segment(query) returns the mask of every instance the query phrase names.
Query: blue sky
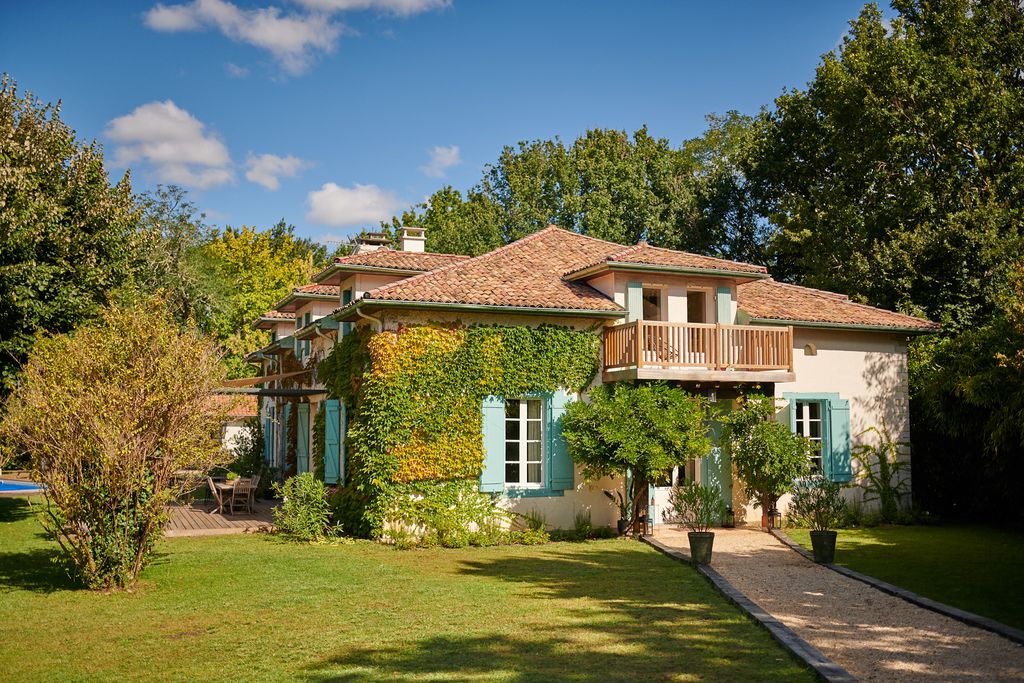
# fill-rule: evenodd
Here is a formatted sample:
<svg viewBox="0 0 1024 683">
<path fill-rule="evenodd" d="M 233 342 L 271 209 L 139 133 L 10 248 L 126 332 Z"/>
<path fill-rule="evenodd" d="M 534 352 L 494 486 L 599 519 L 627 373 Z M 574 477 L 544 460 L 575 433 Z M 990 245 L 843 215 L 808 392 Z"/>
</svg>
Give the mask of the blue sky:
<svg viewBox="0 0 1024 683">
<path fill-rule="evenodd" d="M 863 2 L 564 2 L 436 0 L 200 0 L 153 2 L 60 2 L 40 0 L 0 7 L 0 69 L 45 100 L 64 100 L 63 117 L 83 138 L 100 140 L 115 179 L 130 165 L 138 192 L 172 181 L 184 185 L 213 224 L 268 226 L 283 217 L 310 238 L 336 240 L 421 200 L 447 182 L 462 190 L 473 184 L 503 146 L 524 139 L 560 137 L 569 141 L 593 126 L 631 130 L 643 126 L 676 144 L 703 131 L 705 114 L 733 109 L 752 114 L 787 87 L 803 87 L 824 53 L 834 48 Z"/>
</svg>

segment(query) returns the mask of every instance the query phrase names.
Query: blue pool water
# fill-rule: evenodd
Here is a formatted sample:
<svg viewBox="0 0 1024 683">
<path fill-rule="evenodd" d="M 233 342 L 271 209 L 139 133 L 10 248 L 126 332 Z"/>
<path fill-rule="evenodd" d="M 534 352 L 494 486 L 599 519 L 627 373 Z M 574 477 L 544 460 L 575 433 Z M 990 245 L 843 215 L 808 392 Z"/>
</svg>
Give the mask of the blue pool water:
<svg viewBox="0 0 1024 683">
<path fill-rule="evenodd" d="M 23 481 L 0 480 L 0 495 L 6 494 L 11 495 L 24 495 L 38 493 L 42 493 L 42 487 L 38 484 L 33 482 Z"/>
</svg>

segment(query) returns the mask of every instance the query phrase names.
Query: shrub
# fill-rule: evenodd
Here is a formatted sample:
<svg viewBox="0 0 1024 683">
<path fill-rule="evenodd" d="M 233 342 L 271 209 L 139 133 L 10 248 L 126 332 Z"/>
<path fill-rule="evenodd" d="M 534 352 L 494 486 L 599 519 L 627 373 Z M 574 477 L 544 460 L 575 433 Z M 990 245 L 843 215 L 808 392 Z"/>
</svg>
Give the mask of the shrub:
<svg viewBox="0 0 1024 683">
<path fill-rule="evenodd" d="M 719 487 L 702 485 L 695 482 L 691 482 L 680 486 L 675 486 L 670 493 L 668 504 L 679 520 L 693 532 L 707 532 L 711 527 L 721 523 L 727 507 L 721 499 L 721 491 Z"/>
<path fill-rule="evenodd" d="M 742 400 L 740 409 L 723 417 L 727 432 L 729 449 L 737 475 L 744 484 L 746 494 L 756 500 L 762 511 L 762 523 L 766 524 L 767 512 L 775 507 L 779 497 L 789 490 L 793 481 L 807 473 L 812 445 L 807 439 L 790 431 L 786 426 L 770 419 L 775 412 L 772 398 L 752 394 Z"/>
<path fill-rule="evenodd" d="M 826 531 L 836 528 L 844 519 L 847 513 L 846 505 L 840 493 L 840 485 L 821 476 L 813 476 L 797 481 L 792 490 L 793 496 L 790 506 L 790 515 L 798 524 L 816 531 Z"/>
<path fill-rule="evenodd" d="M 180 470 L 207 471 L 228 459 L 219 442 L 224 413 L 212 395 L 225 376 L 214 344 L 195 333 L 182 331 L 157 299 L 143 304 L 105 309 L 100 320 L 78 328 L 73 335 L 39 336 L 23 372 L 22 381 L 10 400 L 0 430 L 8 445 L 29 454 L 34 477 L 46 485 L 45 527 L 56 539 L 72 574 L 90 588 L 125 588 L 135 583 L 166 523 L 166 504 L 194 487 L 197 481 L 182 481 L 174 476 Z"/>
<path fill-rule="evenodd" d="M 389 516 L 388 536 L 395 540 L 395 529 L 409 530 L 419 537 L 420 544 L 425 546 L 464 547 L 471 544 L 478 545 L 494 544 L 505 541 L 501 530 L 511 522 L 510 514 L 499 506 L 495 498 L 479 491 L 477 482 L 465 481 L 449 482 L 426 482 L 404 486 L 393 498 L 394 504 Z"/>
<path fill-rule="evenodd" d="M 879 505 L 879 516 L 883 522 L 890 523 L 897 521 L 900 512 L 901 500 L 910 494 L 910 482 L 905 472 L 911 467 L 909 461 L 902 456 L 904 451 L 909 449 L 910 443 L 894 441 L 884 421 L 881 428 L 871 427 L 861 432 L 860 436 L 873 433 L 878 438 L 878 445 L 867 443 L 858 444 L 853 450 L 853 458 L 858 465 L 856 477 L 857 484 L 864 490 L 864 501 L 868 503 L 877 501 Z"/>
<path fill-rule="evenodd" d="M 323 482 L 317 479 L 313 473 L 307 472 L 285 480 L 284 485 L 275 484 L 274 489 L 282 499 L 281 505 L 274 510 L 275 525 L 280 532 L 299 540 L 312 541 L 322 540 L 335 534 L 336 530 L 330 524 L 330 508 L 327 498 L 327 491 Z"/>
<path fill-rule="evenodd" d="M 262 425 L 258 418 L 251 418 L 246 421 L 244 426 L 237 436 L 232 451 L 234 458 L 227 466 L 228 470 L 242 477 L 253 477 L 264 471 L 264 441 Z"/>
<path fill-rule="evenodd" d="M 707 404 L 703 398 L 660 382 L 634 385 L 622 382 L 596 387 L 589 392 L 589 401 L 570 402 L 563 420 L 563 432 L 572 460 L 582 466 L 585 476 L 593 481 L 609 475 L 632 475 L 632 500 L 628 503 L 632 512 L 627 518 L 633 520 L 639 517 L 644 506 L 648 484 L 662 472 L 707 454 L 711 446 L 705 422 Z"/>
<path fill-rule="evenodd" d="M 547 525 L 546 516 L 541 512 L 537 510 L 531 510 L 527 512 L 519 515 L 522 519 L 525 525 L 527 530 L 534 531 L 544 531 Z"/>
<path fill-rule="evenodd" d="M 574 526 L 574 533 L 576 540 L 586 540 L 590 538 L 593 531 L 593 527 L 591 514 L 589 510 L 579 510 L 575 513 Z"/>
</svg>

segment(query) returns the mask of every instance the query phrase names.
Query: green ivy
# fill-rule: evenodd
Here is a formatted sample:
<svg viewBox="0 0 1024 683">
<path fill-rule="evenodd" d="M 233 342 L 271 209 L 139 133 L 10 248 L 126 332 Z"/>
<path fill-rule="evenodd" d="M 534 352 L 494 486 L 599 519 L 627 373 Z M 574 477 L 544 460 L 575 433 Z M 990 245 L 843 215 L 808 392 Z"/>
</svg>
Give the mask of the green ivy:
<svg viewBox="0 0 1024 683">
<path fill-rule="evenodd" d="M 341 497 L 358 505 L 368 534 L 379 538 L 387 521 L 399 513 L 400 501 L 410 495 L 409 485 L 428 499 L 442 489 L 424 488 L 427 483 L 476 481 L 483 465 L 482 402 L 488 395 L 514 397 L 564 388 L 579 392 L 589 385 L 599 366 L 600 339 L 595 330 L 578 330 L 554 325 L 453 327 L 422 325 L 377 333 L 360 329 L 342 339 L 318 368 L 318 376 L 332 395 L 342 400 L 349 408 L 347 443 L 349 485 L 358 494 Z M 354 510 L 346 509 L 346 517 L 352 519 Z"/>
</svg>

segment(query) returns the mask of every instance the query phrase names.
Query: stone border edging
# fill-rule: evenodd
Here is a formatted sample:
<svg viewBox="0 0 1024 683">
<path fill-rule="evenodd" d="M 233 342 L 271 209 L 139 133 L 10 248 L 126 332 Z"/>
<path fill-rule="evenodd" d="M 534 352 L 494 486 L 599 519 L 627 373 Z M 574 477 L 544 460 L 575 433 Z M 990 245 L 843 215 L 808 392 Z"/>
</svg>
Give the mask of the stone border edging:
<svg viewBox="0 0 1024 683">
<path fill-rule="evenodd" d="M 715 589 L 770 632 L 773 638 L 809 667 L 822 679 L 831 683 L 850 683 L 858 680 L 803 639 L 787 626 L 764 610 L 732 585 L 719 573 L 708 565 L 694 565 L 695 569 L 711 582 Z M 641 535 L 641 540 L 665 555 L 679 561 L 691 564 L 690 556 L 683 550 L 672 548 L 649 536 Z"/>
<path fill-rule="evenodd" d="M 968 625 L 992 632 L 1020 645 L 1024 645 L 1024 630 L 1018 629 L 989 618 L 939 602 L 873 577 L 848 568 L 832 564 L 820 565 L 847 577 L 859 581 L 885 593 L 895 596 L 915 605 L 957 620 Z M 769 531 L 781 542 L 810 561 L 814 561 L 813 554 L 794 541 L 778 528 Z"/>
</svg>

